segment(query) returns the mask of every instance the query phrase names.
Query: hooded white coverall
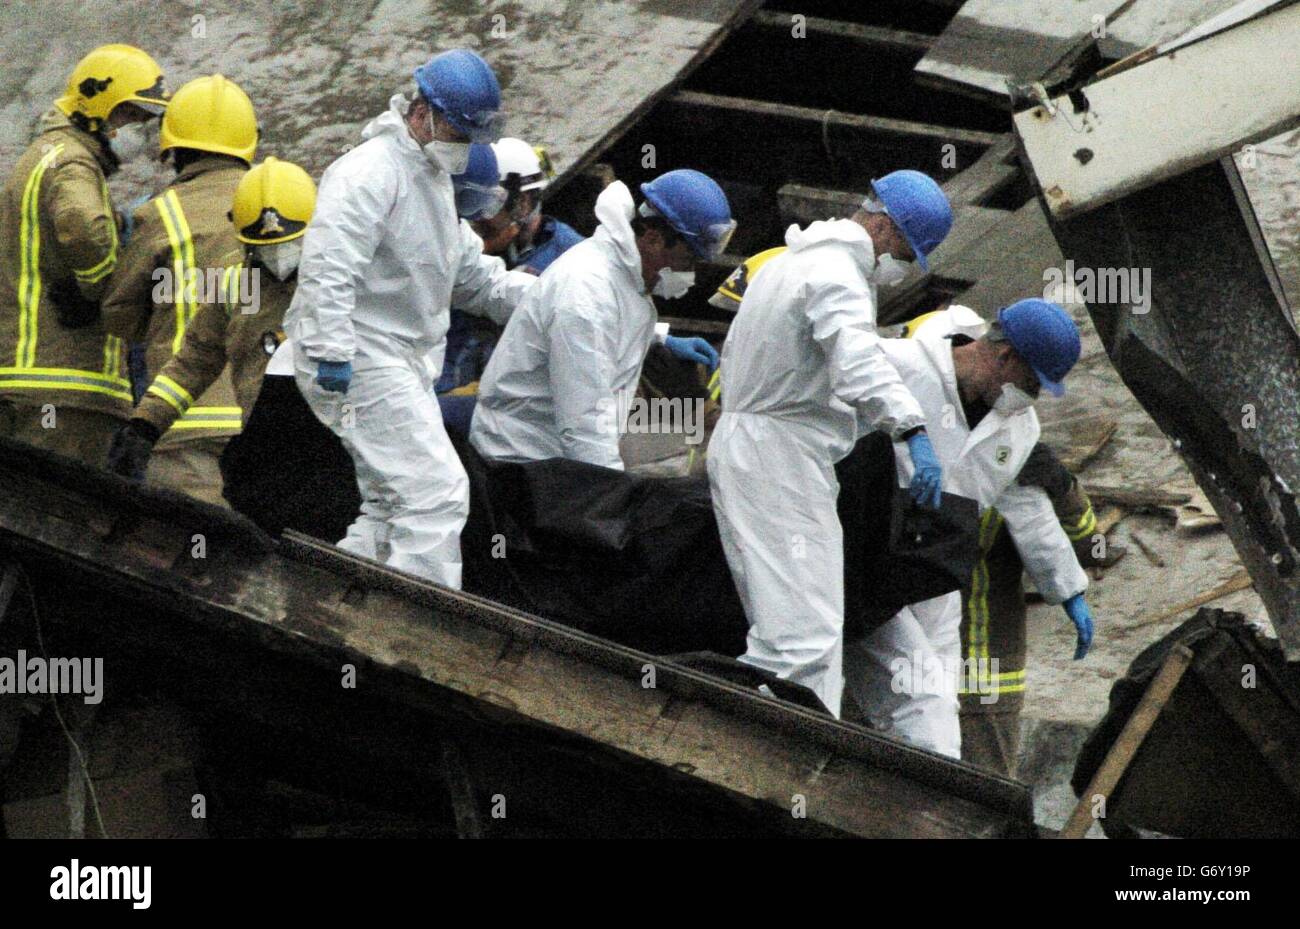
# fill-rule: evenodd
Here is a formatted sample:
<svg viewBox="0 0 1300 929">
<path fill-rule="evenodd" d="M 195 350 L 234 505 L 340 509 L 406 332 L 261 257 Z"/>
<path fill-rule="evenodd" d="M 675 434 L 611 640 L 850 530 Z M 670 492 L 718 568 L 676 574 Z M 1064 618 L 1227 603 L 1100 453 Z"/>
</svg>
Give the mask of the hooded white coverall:
<svg viewBox="0 0 1300 929">
<path fill-rule="evenodd" d="M 841 703 L 844 595 L 842 529 L 836 510 L 839 488 L 833 465 L 851 451 L 859 435 L 878 428 L 896 437 L 926 422 L 922 411 L 884 354 L 876 331 L 876 263 L 871 239 L 861 226 L 846 219 L 787 229 L 788 251 L 769 260 L 750 283 L 724 346 L 721 363 L 723 410 L 708 449 L 708 474 L 723 547 L 749 622 L 747 649 L 741 660 L 811 688 L 835 716 Z"/>
<path fill-rule="evenodd" d="M 912 339 L 883 340 L 882 349 L 927 416 L 927 432 L 943 470 L 943 491 L 975 500 L 983 510 L 993 506 L 1002 514 L 1027 571 L 1046 601 L 1055 605 L 1087 589 L 1088 580 L 1044 490 L 1020 485 L 1016 479 L 1041 432 L 1033 408 L 1006 416 L 992 409 L 971 431 L 961 403 L 952 356 L 952 321 L 939 317 L 927 323 Z M 959 687 L 961 599 L 956 591 L 905 608 L 866 637 L 846 644 L 844 663 L 847 685 L 855 700 L 877 728 L 890 731 L 914 744 L 954 758 L 960 758 Z M 900 486 L 909 484 L 913 467 L 904 445 L 894 445 Z M 997 673 L 995 668 L 969 668 L 966 673 Z"/>
<path fill-rule="evenodd" d="M 444 429 L 433 390 L 443 359 L 450 304 L 504 324 L 535 276 L 507 271 L 501 259 L 483 255 L 481 239 L 456 214 L 451 177 L 431 164 L 405 126 L 406 100 L 397 94 L 386 111 L 363 129 L 363 143 L 334 162 L 322 176 L 315 213 L 305 235 L 296 294 L 286 315 L 285 330 L 296 346 L 294 366 L 297 385 L 319 419 L 337 434 L 355 461 L 363 512 L 339 544 L 342 548 L 451 587 L 461 585 L 460 534 L 469 511 L 468 479 Z M 325 391 L 315 380 L 319 361 L 352 362 L 353 377 L 347 394 Z"/>
<path fill-rule="evenodd" d="M 506 326 L 482 377 L 469 439 L 475 450 L 489 460 L 516 462 L 562 458 L 623 470 L 618 443 L 629 401 L 635 390 L 647 351 L 655 340 L 668 334 L 643 283 L 641 260 L 631 223 L 635 212 L 633 197 L 623 182 L 613 182 L 599 195 L 594 210 L 600 224 L 593 236 L 568 250 L 547 269 Z"/>
</svg>

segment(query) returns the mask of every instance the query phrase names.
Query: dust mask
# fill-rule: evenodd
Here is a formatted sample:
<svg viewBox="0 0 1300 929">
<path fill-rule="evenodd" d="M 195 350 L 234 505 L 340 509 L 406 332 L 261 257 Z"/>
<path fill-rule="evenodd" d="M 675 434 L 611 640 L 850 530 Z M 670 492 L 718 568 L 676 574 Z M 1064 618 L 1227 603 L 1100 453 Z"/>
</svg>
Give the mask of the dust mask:
<svg viewBox="0 0 1300 929">
<path fill-rule="evenodd" d="M 451 175 L 464 174 L 468 167 L 471 147 L 469 143 L 440 141 L 435 138 L 422 147 L 425 156 L 433 165 Z M 433 111 L 431 109 L 429 119 L 431 135 L 435 131 Z"/>
<path fill-rule="evenodd" d="M 667 267 L 660 269 L 658 278 L 652 292 L 656 296 L 666 299 L 677 299 L 685 295 L 695 284 L 695 271 L 679 272 Z"/>
<path fill-rule="evenodd" d="M 906 278 L 908 264 L 899 261 L 890 254 L 886 253 L 877 257 L 877 263 L 874 280 L 879 286 L 892 287 L 897 286 Z"/>
<path fill-rule="evenodd" d="M 256 260 L 279 281 L 285 281 L 297 271 L 302 252 L 302 237 L 290 241 L 266 245 L 256 246 Z"/>
<path fill-rule="evenodd" d="M 1014 384 L 1002 384 L 1001 393 L 992 407 L 995 411 L 1006 416 L 1013 415 L 1028 409 L 1034 405 L 1034 398 Z"/>
<path fill-rule="evenodd" d="M 148 142 L 148 135 L 145 123 L 128 123 L 118 128 L 107 138 L 110 149 L 119 162 L 123 163 L 131 161 L 144 153 Z"/>
</svg>

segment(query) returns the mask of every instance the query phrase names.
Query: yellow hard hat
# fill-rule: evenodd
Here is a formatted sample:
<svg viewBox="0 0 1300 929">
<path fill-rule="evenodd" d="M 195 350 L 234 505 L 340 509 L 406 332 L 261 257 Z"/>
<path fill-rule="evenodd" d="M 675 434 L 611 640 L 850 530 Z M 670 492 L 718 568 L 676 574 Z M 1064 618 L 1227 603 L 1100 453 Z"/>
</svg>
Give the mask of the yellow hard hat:
<svg viewBox="0 0 1300 929">
<path fill-rule="evenodd" d="M 160 152 L 176 148 L 185 148 L 234 156 L 251 164 L 258 140 L 258 130 L 253 105 L 246 93 L 231 80 L 218 74 L 192 79 L 175 92 L 163 118 L 160 131 Z"/>
<path fill-rule="evenodd" d="M 291 240 L 302 236 L 312 216 L 316 200 L 316 186 L 306 171 L 295 164 L 269 157 L 245 174 L 237 187 L 230 216 L 240 241 L 254 245 L 268 245 Z"/>
<path fill-rule="evenodd" d="M 736 268 L 722 283 L 708 301 L 714 307 L 735 312 L 739 307 L 747 287 L 749 283 L 765 263 L 787 250 L 787 246 L 778 246 L 753 255 Z"/>
<path fill-rule="evenodd" d="M 64 95 L 55 101 L 55 106 L 65 115 L 73 119 L 77 113 L 86 120 L 88 131 L 99 131 L 115 107 L 122 103 L 132 103 L 156 115 L 163 114 L 168 102 L 163 73 L 158 64 L 143 50 L 124 44 L 110 44 L 96 48 L 81 59 L 72 71 Z"/>
</svg>

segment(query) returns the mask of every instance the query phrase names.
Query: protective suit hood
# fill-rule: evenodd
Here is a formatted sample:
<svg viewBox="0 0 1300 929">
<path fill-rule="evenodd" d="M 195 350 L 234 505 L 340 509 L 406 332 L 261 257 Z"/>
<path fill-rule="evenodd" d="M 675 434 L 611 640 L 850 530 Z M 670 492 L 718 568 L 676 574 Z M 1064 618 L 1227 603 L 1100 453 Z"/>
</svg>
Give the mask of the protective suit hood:
<svg viewBox="0 0 1300 929">
<path fill-rule="evenodd" d="M 857 247 L 850 249 L 854 257 L 862 266 L 867 275 L 871 274 L 876 266 L 873 242 L 864 228 L 856 222 L 846 219 L 813 221 L 805 230 L 794 224 L 787 229 L 785 240 L 791 251 L 802 251 L 826 242 L 848 243 Z"/>
<path fill-rule="evenodd" d="M 636 281 L 638 291 L 644 292 L 641 258 L 632 224 L 635 213 L 635 204 L 631 193 L 626 184 L 620 181 L 615 181 L 605 188 L 597 199 L 594 212 L 600 224 L 592 238 L 614 253 L 619 264 Z"/>
<path fill-rule="evenodd" d="M 407 129 L 405 120 L 409 103 L 401 93 L 392 95 L 389 102 L 389 109 L 369 121 L 363 128 L 361 134 L 363 140 L 367 141 L 385 135 L 394 136 L 404 154 L 409 153 L 424 159 L 421 148 Z"/>
</svg>

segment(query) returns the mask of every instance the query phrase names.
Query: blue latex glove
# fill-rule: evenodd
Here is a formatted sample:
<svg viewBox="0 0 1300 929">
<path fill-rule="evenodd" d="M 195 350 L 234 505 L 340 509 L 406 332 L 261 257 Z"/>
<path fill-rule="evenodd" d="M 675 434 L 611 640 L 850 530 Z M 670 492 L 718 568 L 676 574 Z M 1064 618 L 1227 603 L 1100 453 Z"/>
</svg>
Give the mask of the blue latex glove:
<svg viewBox="0 0 1300 929">
<path fill-rule="evenodd" d="M 1077 630 L 1077 641 L 1074 660 L 1080 660 L 1084 658 L 1089 650 L 1093 635 L 1093 619 L 1089 608 L 1081 592 L 1063 602 L 1062 606 L 1074 624 Z"/>
<path fill-rule="evenodd" d="M 714 370 L 719 362 L 719 354 L 707 340 L 699 337 L 684 338 L 667 336 L 664 343 L 666 348 L 676 357 L 682 360 L 706 365 L 710 371 Z"/>
<path fill-rule="evenodd" d="M 939 510 L 941 501 L 942 469 L 927 434 L 920 431 L 910 437 L 907 442 L 914 467 L 914 472 L 909 488 L 912 499 L 918 504 Z"/>
<path fill-rule="evenodd" d="M 320 361 L 318 365 L 318 373 L 315 381 L 324 389 L 331 392 L 346 393 L 352 378 L 352 366 L 350 362 Z"/>
</svg>

